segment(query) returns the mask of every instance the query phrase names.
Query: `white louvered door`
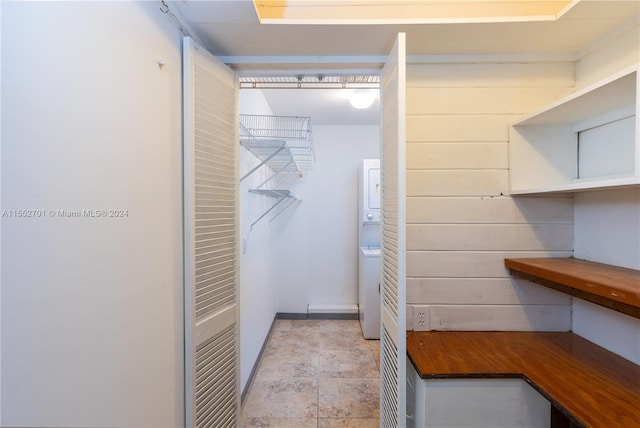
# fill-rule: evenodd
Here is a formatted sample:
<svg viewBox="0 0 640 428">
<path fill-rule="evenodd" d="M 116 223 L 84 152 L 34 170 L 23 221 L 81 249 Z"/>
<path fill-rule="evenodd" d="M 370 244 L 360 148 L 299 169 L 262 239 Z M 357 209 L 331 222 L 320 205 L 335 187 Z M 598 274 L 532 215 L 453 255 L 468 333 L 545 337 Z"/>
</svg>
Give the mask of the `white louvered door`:
<svg viewBox="0 0 640 428">
<path fill-rule="evenodd" d="M 184 113 L 184 180 L 185 304 L 185 398 L 186 427 L 237 427 L 240 400 L 239 389 L 238 292 L 238 224 L 237 129 L 238 119 L 236 103 L 237 95 L 236 79 L 233 72 L 191 39 L 186 37 L 183 44 Z"/>
<path fill-rule="evenodd" d="M 382 214 L 382 281 L 381 384 L 381 416 L 380 427 L 393 428 L 406 426 L 406 244 L 406 179 L 405 175 L 406 103 L 406 65 L 405 34 L 399 32 L 395 46 L 389 55 L 381 75 L 382 133 L 381 156 L 383 209 Z"/>
</svg>

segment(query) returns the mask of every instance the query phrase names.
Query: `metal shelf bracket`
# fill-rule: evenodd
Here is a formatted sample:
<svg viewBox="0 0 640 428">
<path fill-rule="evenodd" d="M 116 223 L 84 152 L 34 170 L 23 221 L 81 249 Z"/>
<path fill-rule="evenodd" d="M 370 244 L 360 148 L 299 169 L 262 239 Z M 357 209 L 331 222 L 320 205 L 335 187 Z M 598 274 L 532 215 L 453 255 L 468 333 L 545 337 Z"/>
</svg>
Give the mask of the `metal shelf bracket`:
<svg viewBox="0 0 640 428">
<path fill-rule="evenodd" d="M 279 200 L 275 203 L 251 224 L 249 230 L 252 231 L 254 226 L 261 220 L 284 202 L 287 201 L 287 203 L 277 211 L 275 215 L 269 220 L 272 221 L 277 217 L 296 201 L 302 201 L 301 197 L 291 190 L 286 190 L 276 189 L 272 190 L 262 189 L 250 189 L 249 192 L 266 196 L 277 199 Z"/>
</svg>

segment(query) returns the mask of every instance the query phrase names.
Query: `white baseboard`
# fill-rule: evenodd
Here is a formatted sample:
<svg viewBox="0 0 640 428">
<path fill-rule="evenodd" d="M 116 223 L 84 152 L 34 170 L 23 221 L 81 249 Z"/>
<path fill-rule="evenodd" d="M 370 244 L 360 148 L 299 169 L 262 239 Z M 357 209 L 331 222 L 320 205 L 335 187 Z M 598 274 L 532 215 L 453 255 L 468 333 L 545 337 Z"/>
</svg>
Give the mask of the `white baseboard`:
<svg viewBox="0 0 640 428">
<path fill-rule="evenodd" d="M 349 305 L 308 305 L 307 310 L 308 314 L 358 314 L 358 306 L 354 304 Z"/>
</svg>

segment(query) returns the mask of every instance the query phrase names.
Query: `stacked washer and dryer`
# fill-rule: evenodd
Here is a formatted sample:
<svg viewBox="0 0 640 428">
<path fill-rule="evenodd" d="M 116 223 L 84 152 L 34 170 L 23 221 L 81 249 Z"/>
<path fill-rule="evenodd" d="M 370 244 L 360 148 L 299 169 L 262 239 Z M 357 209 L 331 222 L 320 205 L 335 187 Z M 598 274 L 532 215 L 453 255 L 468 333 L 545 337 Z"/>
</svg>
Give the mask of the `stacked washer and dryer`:
<svg viewBox="0 0 640 428">
<path fill-rule="evenodd" d="M 379 339 L 381 330 L 380 317 L 381 312 L 380 305 L 380 245 L 381 233 L 380 229 L 381 199 L 380 163 L 379 159 L 364 159 L 359 167 L 358 180 L 358 206 L 359 278 L 358 283 L 359 305 L 359 318 L 364 338 L 369 339 Z"/>
</svg>

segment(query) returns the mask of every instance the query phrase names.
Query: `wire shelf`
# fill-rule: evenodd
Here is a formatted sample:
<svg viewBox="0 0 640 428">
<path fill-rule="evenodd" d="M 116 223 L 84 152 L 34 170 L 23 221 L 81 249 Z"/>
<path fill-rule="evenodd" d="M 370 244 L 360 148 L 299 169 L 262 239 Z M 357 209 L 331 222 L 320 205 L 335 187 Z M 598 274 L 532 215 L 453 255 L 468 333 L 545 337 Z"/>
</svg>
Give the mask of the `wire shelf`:
<svg viewBox="0 0 640 428">
<path fill-rule="evenodd" d="M 277 208 L 276 214 L 272 216 L 271 221 L 276 218 L 290 206 L 294 203 L 302 200 L 300 196 L 290 190 L 261 188 L 275 177 L 283 173 L 296 173 L 301 176 L 303 171 L 311 170 L 315 161 L 312 139 L 311 121 L 309 117 L 253 115 L 240 114 L 240 144 L 262 161 L 240 179 L 242 181 L 265 164 L 273 171 L 270 177 L 249 192 L 277 199 L 277 201 L 251 224 L 249 230 L 251 231 L 256 224 L 271 212 Z"/>
<path fill-rule="evenodd" d="M 283 198 L 281 197 L 292 198 L 301 201 L 302 199 L 300 196 L 291 190 L 287 189 L 250 189 L 249 192 L 258 194 L 274 198 Z"/>
<path fill-rule="evenodd" d="M 254 115 L 240 114 L 240 144 L 251 152 L 265 164 L 278 174 L 295 172 L 301 175 L 303 171 L 311 170 L 315 161 L 313 146 L 311 122 L 310 117 Z"/>
</svg>

